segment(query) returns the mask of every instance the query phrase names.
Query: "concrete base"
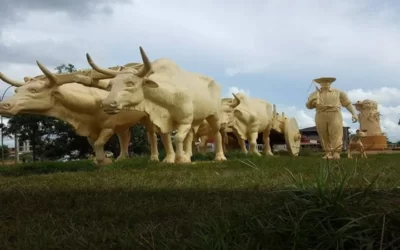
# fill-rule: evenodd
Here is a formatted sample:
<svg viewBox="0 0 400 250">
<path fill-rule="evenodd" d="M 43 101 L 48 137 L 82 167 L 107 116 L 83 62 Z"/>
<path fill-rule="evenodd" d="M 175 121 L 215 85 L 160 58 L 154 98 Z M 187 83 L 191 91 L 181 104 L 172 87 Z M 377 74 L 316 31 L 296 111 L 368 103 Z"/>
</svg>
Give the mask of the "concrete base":
<svg viewBox="0 0 400 250">
<path fill-rule="evenodd" d="M 400 154 L 400 150 L 396 150 L 387 149 L 383 150 L 374 150 L 366 151 L 367 155 L 378 154 Z M 351 154 L 356 155 L 361 153 L 359 151 L 355 151 Z"/>
<path fill-rule="evenodd" d="M 361 138 L 361 140 L 364 146 L 366 152 L 367 151 L 379 151 L 384 150 L 388 148 L 386 136 L 382 135 L 377 135 L 379 136 L 368 136 L 364 138 Z"/>
</svg>

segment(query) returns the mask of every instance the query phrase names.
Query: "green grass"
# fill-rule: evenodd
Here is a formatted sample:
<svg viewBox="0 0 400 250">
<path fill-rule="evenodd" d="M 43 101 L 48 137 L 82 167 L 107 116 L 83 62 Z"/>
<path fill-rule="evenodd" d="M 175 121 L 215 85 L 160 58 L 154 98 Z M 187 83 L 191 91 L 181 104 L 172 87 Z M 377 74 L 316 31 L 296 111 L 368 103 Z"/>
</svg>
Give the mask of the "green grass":
<svg viewBox="0 0 400 250">
<path fill-rule="evenodd" d="M 208 249 L 394 249 L 400 245 L 400 155 L 372 155 L 367 159 L 342 159 L 338 162 L 327 162 L 315 156 L 290 157 L 283 155 L 272 157 L 246 157 L 239 154 L 228 154 L 230 161 L 222 163 L 200 162 L 212 159 L 212 155 L 196 155 L 194 159 L 197 164 L 171 165 L 149 163 L 146 158 L 131 159 L 98 169 L 89 162 L 49 163 L 45 162 L 0 168 L 0 249 Z"/>
</svg>

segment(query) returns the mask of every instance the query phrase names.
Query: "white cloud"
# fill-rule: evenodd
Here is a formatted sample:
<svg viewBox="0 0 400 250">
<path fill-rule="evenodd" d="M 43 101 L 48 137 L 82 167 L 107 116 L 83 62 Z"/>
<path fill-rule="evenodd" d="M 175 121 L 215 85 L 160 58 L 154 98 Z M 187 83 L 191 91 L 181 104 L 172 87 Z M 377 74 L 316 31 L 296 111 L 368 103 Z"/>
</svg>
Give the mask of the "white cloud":
<svg viewBox="0 0 400 250">
<path fill-rule="evenodd" d="M 359 88 L 348 91 L 347 92 L 348 95 L 350 99 L 354 102 L 358 101 L 359 100 L 361 101 L 366 99 L 370 99 L 375 101 L 379 104 L 383 105 L 387 104 L 391 104 L 395 103 L 400 104 L 400 89 L 396 88 L 380 87 L 382 88 L 377 88 L 369 90 Z"/>
<path fill-rule="evenodd" d="M 250 65 L 233 67 L 234 68 L 229 67 L 225 69 L 225 74 L 232 77 L 233 76 L 235 76 L 239 74 L 255 73 L 259 73 L 265 71 L 268 67 L 267 65 L 263 65 L 259 64 L 261 65 Z"/>
<path fill-rule="evenodd" d="M 314 118 L 313 111 L 300 109 L 294 106 L 287 106 L 283 104 L 277 104 L 276 107 L 278 113 L 280 114 L 284 113 L 286 117 L 294 117 L 296 120 L 298 124 L 299 128 L 304 128 L 308 127 L 315 126 L 315 122 Z"/>
</svg>

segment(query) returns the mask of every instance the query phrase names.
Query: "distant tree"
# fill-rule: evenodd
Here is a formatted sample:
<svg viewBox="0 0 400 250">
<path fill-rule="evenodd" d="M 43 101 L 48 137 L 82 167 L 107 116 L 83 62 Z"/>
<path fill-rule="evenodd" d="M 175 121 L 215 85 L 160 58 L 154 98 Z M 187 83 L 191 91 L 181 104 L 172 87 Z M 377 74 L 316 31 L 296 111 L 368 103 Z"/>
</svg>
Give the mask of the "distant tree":
<svg viewBox="0 0 400 250">
<path fill-rule="evenodd" d="M 147 135 L 145 127 L 141 125 L 135 124 L 131 129 L 131 138 L 130 151 L 132 151 L 136 154 L 145 154 L 149 153 L 150 149 L 149 144 L 147 139 Z"/>
<path fill-rule="evenodd" d="M 62 64 L 62 65 L 56 67 L 55 70 L 56 70 L 58 74 L 69 73 L 71 73 L 77 71 L 77 70 L 74 65 L 70 64 L 64 65 L 66 64 Z"/>
<path fill-rule="evenodd" d="M 54 125 L 53 119 L 43 116 L 37 115 L 19 114 L 10 118 L 8 122 L 7 126 L 4 130 L 4 135 L 13 135 L 17 134 L 20 141 L 24 141 L 29 140 L 32 147 L 32 157 L 35 162 L 38 151 L 43 152 L 41 147 L 40 149 L 36 146 L 43 144 L 42 138 L 47 135 L 51 134 L 53 131 Z"/>
<path fill-rule="evenodd" d="M 3 158 L 5 159 L 8 158 L 10 154 L 8 145 L 5 145 L 1 146 L 0 144 L 0 158 L 2 153 L 3 154 Z"/>
</svg>

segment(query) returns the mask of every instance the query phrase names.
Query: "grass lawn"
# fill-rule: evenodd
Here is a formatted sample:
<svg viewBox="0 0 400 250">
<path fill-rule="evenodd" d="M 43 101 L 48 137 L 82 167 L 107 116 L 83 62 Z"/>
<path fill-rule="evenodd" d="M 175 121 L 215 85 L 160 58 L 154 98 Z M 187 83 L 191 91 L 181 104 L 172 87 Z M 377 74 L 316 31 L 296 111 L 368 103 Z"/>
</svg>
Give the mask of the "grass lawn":
<svg viewBox="0 0 400 250">
<path fill-rule="evenodd" d="M 16 166 L 5 166 L 0 169 L 0 249 L 206 249 L 367 249 L 395 249 L 400 246 L 400 155 L 372 155 L 367 159 L 342 159 L 338 162 L 327 162 L 315 156 L 302 156 L 294 158 L 289 156 L 259 157 L 242 156 L 238 154 L 228 154 L 229 161 L 222 163 L 207 162 L 212 156 L 195 156 L 196 164 L 180 165 L 169 165 L 148 163 L 146 158 L 139 157 L 98 169 L 89 162 L 39 163 Z"/>
</svg>

